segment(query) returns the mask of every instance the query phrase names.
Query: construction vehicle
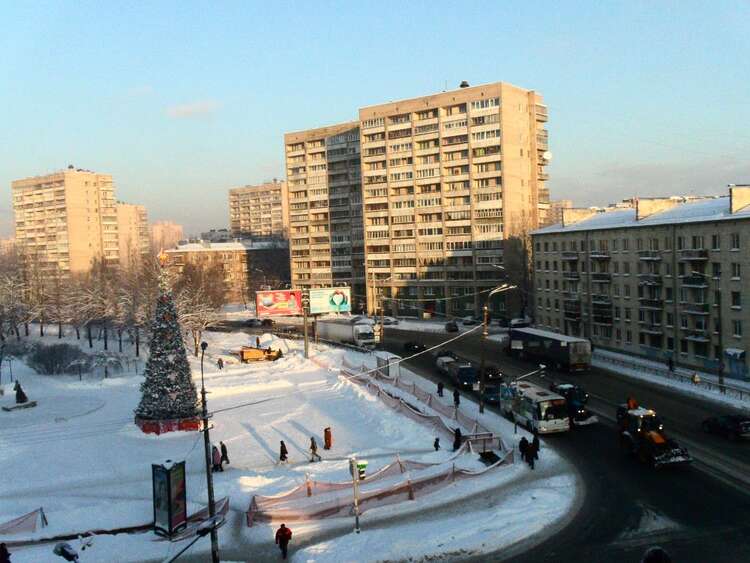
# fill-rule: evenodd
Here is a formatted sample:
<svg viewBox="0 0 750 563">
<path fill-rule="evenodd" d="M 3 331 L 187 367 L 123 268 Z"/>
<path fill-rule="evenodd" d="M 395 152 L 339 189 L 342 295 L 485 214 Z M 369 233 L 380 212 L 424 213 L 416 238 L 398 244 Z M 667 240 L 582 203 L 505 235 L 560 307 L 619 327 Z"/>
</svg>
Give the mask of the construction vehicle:
<svg viewBox="0 0 750 563">
<path fill-rule="evenodd" d="M 629 399 L 628 404 L 624 404 L 617 407 L 616 416 L 620 434 L 620 444 L 624 452 L 633 455 L 643 463 L 647 464 L 656 469 L 661 467 L 689 463 L 692 459 L 687 450 L 665 435 L 662 421 L 653 410 L 638 406 L 633 400 Z"/>
<path fill-rule="evenodd" d="M 255 361 L 274 361 L 282 357 L 282 351 L 277 349 L 273 350 L 270 348 L 262 348 L 243 346 L 238 354 L 242 363 L 247 363 Z"/>
<path fill-rule="evenodd" d="M 566 399 L 571 426 L 585 426 L 598 422 L 598 417 L 590 412 L 586 407 L 589 396 L 582 386 L 568 383 L 553 383 L 549 386 L 551 391 L 560 395 Z"/>
</svg>

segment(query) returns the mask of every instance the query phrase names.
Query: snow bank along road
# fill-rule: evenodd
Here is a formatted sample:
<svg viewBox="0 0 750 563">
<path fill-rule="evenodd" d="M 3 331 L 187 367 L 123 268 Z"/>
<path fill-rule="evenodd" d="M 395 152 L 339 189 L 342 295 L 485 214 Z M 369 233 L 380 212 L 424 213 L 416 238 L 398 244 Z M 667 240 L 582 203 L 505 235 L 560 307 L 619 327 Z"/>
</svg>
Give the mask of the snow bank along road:
<svg viewBox="0 0 750 563">
<path fill-rule="evenodd" d="M 613 563 L 637 561 L 647 546 L 657 543 L 666 547 L 678 562 L 732 562 L 750 560 L 750 545 L 746 540 L 750 527 L 750 499 L 747 494 L 749 487 L 738 488 L 736 482 L 728 473 L 741 467 L 745 475 L 750 474 L 750 444 L 733 444 L 701 432 L 700 423 L 704 417 L 732 410 L 696 399 L 673 394 L 663 388 L 595 368 L 588 374 L 570 376 L 552 373 L 555 378 L 582 383 L 593 396 L 590 406 L 611 418 L 616 405 L 632 394 L 642 404 L 653 408 L 664 418 L 667 431 L 690 447 L 697 446 L 694 453 L 700 458 L 712 458 L 714 464 L 731 463 L 729 470 L 726 465 L 719 480 L 714 473 L 701 470 L 700 463 L 673 470 L 654 472 L 621 454 L 614 425 L 606 419 L 600 424 L 577 429 L 566 435 L 550 436 L 547 441 L 574 464 L 584 480 L 586 492 L 583 508 L 563 531 L 536 548 L 516 557 L 514 561 L 607 561 Z M 446 339 L 446 335 L 389 331 L 386 340 L 390 351 L 401 354 L 402 342 L 416 340 L 431 345 Z M 533 364 L 507 358 L 497 346 L 489 343 L 488 359 L 512 376 L 531 371 Z M 474 360 L 480 359 L 480 339 L 472 335 L 453 349 Z M 409 364 L 424 376 L 438 378 L 430 358 L 423 358 Z"/>
<path fill-rule="evenodd" d="M 221 372 L 214 366 L 218 356 L 231 361 L 231 352 L 249 340 L 245 333 L 208 333 L 209 351 L 206 373 L 210 410 L 214 411 L 212 441 L 225 441 L 231 462 L 224 472 L 215 474 L 216 497 L 230 496 L 230 517 L 220 533 L 223 557 L 231 560 L 276 561 L 280 555 L 273 544 L 274 524 L 245 525 L 245 514 L 253 494 L 277 495 L 303 482 L 307 473 L 316 481 L 344 481 L 348 478 L 347 457 L 353 453 L 370 461 L 368 474 L 393 461 L 396 454 L 419 461 L 450 463 L 451 451 L 432 452 L 433 430 L 391 410 L 360 386 L 342 379 L 337 369 L 326 369 L 302 358 L 298 343 L 285 344 L 266 334 L 261 343 L 281 346 L 286 354 L 277 363 L 230 364 Z M 37 376 L 21 362 L 13 369 L 39 407 L 0 415 L 13 416 L 14 424 L 0 426 L 0 474 L 0 523 L 43 506 L 50 524 L 32 536 L 38 538 L 94 529 L 118 528 L 152 520 L 150 464 L 167 458 L 186 461 L 189 514 L 201 508 L 206 496 L 202 442 L 198 433 L 174 433 L 161 436 L 143 435 L 132 422 L 132 413 L 139 400 L 140 375 L 79 382 L 77 378 Z M 459 560 L 503 550 L 531 538 L 540 541 L 545 533 L 560 528 L 578 499 L 575 475 L 566 461 L 543 445 L 537 470 L 532 471 L 522 463 L 499 468 L 480 477 L 459 481 L 429 495 L 416 494 L 416 500 L 370 509 L 362 517 L 363 534 L 352 535 L 352 518 L 333 518 L 320 521 L 289 523 L 295 532 L 290 556 L 297 561 L 372 561 L 435 558 Z M 155 540 L 152 533 L 95 537 L 93 545 L 82 554 L 81 562 L 160 561 L 182 546 Z M 323 427 L 333 427 L 334 445 L 321 463 L 309 464 L 307 455 L 310 435 L 322 444 Z M 13 563 L 51 560 L 51 544 L 11 549 Z M 374 361 L 358 353 L 319 347 L 315 356 L 336 367 L 346 355 L 354 361 Z M 514 443 L 513 426 L 492 412 L 481 421 Z M 205 561 L 210 545 L 202 539 L 181 560 Z M 290 453 L 290 465 L 277 466 L 279 440 L 285 441 Z M 233 410 L 233 406 L 270 397 L 283 398 Z M 462 406 L 471 417 L 476 406 L 467 401 Z M 478 466 L 476 457 L 468 454 L 463 462 Z M 198 363 L 191 358 L 194 373 L 199 373 Z M 0 402 L 13 401 L 8 394 Z"/>
</svg>

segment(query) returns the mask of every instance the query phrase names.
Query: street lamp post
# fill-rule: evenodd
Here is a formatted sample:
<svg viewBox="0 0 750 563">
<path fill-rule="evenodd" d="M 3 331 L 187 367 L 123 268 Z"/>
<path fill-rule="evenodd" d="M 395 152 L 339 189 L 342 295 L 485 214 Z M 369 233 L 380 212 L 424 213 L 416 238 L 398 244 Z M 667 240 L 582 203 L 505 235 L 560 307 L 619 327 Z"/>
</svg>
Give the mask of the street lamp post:
<svg viewBox="0 0 750 563">
<path fill-rule="evenodd" d="M 204 354 L 208 345 L 205 341 L 201 343 L 201 386 L 202 408 L 202 417 L 204 437 L 204 443 L 206 470 L 209 515 L 212 520 L 215 516 L 215 506 L 212 474 L 211 453 L 206 395 L 204 380 Z M 210 534 L 211 536 L 211 547 L 212 563 L 219 563 L 219 558 L 218 535 L 215 527 L 212 527 Z"/>
<path fill-rule="evenodd" d="M 481 345 L 480 374 L 479 403 L 479 412 L 484 414 L 484 396 L 486 384 L 486 373 L 485 364 L 486 348 L 488 336 L 489 314 L 489 303 L 492 295 L 505 291 L 513 287 L 506 284 L 495 288 L 488 293 L 483 310 L 483 328 Z"/>
</svg>

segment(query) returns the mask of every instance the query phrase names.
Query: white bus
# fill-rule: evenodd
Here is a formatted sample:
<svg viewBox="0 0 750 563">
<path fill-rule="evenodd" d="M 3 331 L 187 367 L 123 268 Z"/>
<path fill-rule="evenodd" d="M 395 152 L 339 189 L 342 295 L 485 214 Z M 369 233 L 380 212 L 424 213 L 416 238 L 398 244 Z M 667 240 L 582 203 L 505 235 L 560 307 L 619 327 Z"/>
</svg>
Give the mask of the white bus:
<svg viewBox="0 0 750 563">
<path fill-rule="evenodd" d="M 525 427 L 531 431 L 542 433 L 564 432 L 570 429 L 569 415 L 565 398 L 549 390 L 525 381 L 522 381 L 505 386 L 501 394 L 501 407 L 504 413 L 513 419 L 516 423 Z"/>
</svg>

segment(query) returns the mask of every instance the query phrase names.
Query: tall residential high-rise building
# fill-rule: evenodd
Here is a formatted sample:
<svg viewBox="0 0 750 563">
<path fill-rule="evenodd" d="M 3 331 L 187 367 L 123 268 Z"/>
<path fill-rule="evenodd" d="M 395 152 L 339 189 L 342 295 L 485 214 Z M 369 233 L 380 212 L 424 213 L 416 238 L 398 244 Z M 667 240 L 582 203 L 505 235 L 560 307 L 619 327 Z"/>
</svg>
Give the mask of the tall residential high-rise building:
<svg viewBox="0 0 750 563">
<path fill-rule="evenodd" d="M 275 180 L 258 185 L 250 185 L 229 190 L 230 230 L 233 237 L 238 238 L 286 238 L 288 230 L 287 191 L 287 183 L 283 181 Z"/>
<path fill-rule="evenodd" d="M 359 127 L 356 121 L 287 134 L 284 139 L 289 201 L 289 230 L 291 261 L 291 281 L 295 288 L 325 287 L 336 285 L 347 285 L 352 287 L 354 310 L 359 311 L 365 295 L 361 181 L 360 166 Z"/>
<path fill-rule="evenodd" d="M 118 202 L 116 206 L 117 215 L 119 256 L 121 267 L 126 268 L 139 258 L 148 255 L 151 251 L 150 233 L 146 208 L 143 206 Z"/>
<path fill-rule="evenodd" d="M 538 93 L 503 83 L 494 83 L 427 96 L 361 108 L 359 112 L 361 143 L 366 266 L 370 310 L 375 309 L 375 292 L 393 300 L 385 306 L 403 314 L 417 314 L 423 309 L 444 314 L 460 314 L 479 311 L 485 300 L 479 292 L 496 286 L 505 276 L 496 266 L 503 264 L 503 239 L 525 235 L 539 225 L 539 204 L 548 200 L 545 166 L 549 158 L 546 132 L 547 109 Z"/>
<path fill-rule="evenodd" d="M 112 176 L 70 167 L 65 170 L 47 175 L 28 178 L 12 182 L 12 188 L 17 248 L 29 259 L 33 259 L 40 271 L 60 270 L 63 274 L 87 272 L 95 259 L 103 258 L 108 264 L 119 265 L 119 255 L 118 223 Z"/>
<path fill-rule="evenodd" d="M 179 242 L 184 239 L 184 231 L 182 225 L 169 221 L 157 221 L 151 225 L 151 242 L 153 251 L 157 254 L 163 250 L 175 247 Z"/>
<path fill-rule="evenodd" d="M 566 199 L 562 199 L 560 200 L 555 200 L 550 202 L 548 213 L 544 220 L 540 220 L 540 226 L 554 225 L 562 223 L 563 211 L 565 209 L 573 209 L 573 204 L 572 200 Z"/>
</svg>

